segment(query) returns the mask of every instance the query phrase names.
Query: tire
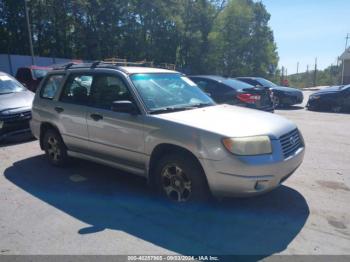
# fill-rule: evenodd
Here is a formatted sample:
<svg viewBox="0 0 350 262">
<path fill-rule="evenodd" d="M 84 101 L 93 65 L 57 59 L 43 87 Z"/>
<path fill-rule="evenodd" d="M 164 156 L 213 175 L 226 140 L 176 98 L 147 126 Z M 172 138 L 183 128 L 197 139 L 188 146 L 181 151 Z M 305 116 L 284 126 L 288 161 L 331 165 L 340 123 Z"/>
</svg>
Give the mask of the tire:
<svg viewBox="0 0 350 262">
<path fill-rule="evenodd" d="M 331 111 L 334 113 L 340 113 L 342 110 L 341 106 L 335 105 L 333 106 L 331 106 Z"/>
<path fill-rule="evenodd" d="M 161 195 L 174 202 L 199 202 L 209 200 L 209 190 L 205 175 L 200 165 L 186 154 L 178 154 L 172 154 L 162 157 L 155 169 L 156 181 L 156 186 L 158 191 Z"/>
<path fill-rule="evenodd" d="M 61 167 L 65 166 L 68 162 L 69 158 L 67 154 L 67 149 L 59 133 L 52 129 L 48 129 L 45 133 L 43 137 L 43 147 L 48 160 L 50 164 L 54 166 Z"/>
<path fill-rule="evenodd" d="M 282 105 L 280 103 L 280 98 L 277 96 L 273 96 L 273 104 L 274 108 L 282 107 Z"/>
</svg>

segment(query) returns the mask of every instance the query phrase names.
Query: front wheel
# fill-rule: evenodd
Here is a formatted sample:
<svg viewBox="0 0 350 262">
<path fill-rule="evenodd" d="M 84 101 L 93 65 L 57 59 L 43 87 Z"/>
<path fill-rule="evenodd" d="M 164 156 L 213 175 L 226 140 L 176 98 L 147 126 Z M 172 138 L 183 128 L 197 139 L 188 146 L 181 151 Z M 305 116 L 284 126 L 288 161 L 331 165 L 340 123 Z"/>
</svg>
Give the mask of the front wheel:
<svg viewBox="0 0 350 262">
<path fill-rule="evenodd" d="M 273 102 L 274 108 L 277 108 L 281 106 L 279 97 L 277 96 L 273 96 Z"/>
<path fill-rule="evenodd" d="M 334 113 L 338 113 L 342 111 L 342 110 L 341 106 L 337 105 L 335 105 L 331 107 L 331 111 Z"/>
<path fill-rule="evenodd" d="M 205 175 L 200 165 L 190 157 L 184 155 L 172 154 L 162 158 L 156 168 L 156 181 L 159 192 L 168 199 L 174 202 L 194 202 L 207 200 L 209 195 L 209 191 Z"/>
<path fill-rule="evenodd" d="M 63 166 L 67 164 L 68 160 L 67 150 L 65 145 L 61 137 L 58 132 L 55 131 L 50 129 L 44 134 L 43 143 L 43 147 L 50 164 L 54 165 L 55 166 Z"/>
</svg>

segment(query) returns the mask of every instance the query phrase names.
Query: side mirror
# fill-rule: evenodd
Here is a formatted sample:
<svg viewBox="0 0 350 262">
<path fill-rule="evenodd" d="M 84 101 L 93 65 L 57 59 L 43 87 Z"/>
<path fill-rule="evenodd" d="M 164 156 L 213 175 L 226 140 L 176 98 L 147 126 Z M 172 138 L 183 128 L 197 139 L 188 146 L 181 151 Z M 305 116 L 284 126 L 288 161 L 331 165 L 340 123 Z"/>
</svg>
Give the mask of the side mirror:
<svg viewBox="0 0 350 262">
<path fill-rule="evenodd" d="M 112 111 L 122 113 L 137 114 L 138 111 L 137 108 L 133 102 L 129 101 L 125 100 L 127 101 L 114 101 L 112 104 L 111 109 Z"/>
</svg>

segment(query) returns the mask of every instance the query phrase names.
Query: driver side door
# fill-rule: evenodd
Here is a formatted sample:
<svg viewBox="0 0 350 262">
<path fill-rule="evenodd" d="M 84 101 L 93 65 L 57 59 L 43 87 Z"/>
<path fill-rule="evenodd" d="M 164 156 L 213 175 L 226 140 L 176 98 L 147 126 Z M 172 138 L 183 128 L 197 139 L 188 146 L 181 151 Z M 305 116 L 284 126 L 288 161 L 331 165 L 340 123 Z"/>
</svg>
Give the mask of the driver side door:
<svg viewBox="0 0 350 262">
<path fill-rule="evenodd" d="M 143 173 L 145 160 L 144 149 L 144 137 L 143 116 L 140 114 L 134 114 L 115 112 L 110 109 L 114 101 L 123 101 L 128 100 L 133 102 L 134 99 L 128 87 L 120 76 L 112 74 L 104 74 L 95 74 L 91 89 L 91 105 L 88 110 L 87 115 L 87 121 L 89 137 L 91 149 L 95 157 L 112 162 L 122 167 L 130 167 L 134 173 Z"/>
</svg>

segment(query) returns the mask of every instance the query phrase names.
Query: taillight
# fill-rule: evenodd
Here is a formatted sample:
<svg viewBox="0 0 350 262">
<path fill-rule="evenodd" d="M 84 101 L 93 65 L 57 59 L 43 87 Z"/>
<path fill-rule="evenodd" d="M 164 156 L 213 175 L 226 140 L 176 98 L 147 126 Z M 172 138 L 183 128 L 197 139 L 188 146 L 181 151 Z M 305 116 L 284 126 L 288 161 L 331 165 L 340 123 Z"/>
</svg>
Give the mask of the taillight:
<svg viewBox="0 0 350 262">
<path fill-rule="evenodd" d="M 237 98 L 243 102 L 253 104 L 260 100 L 261 98 L 261 96 L 260 95 L 250 94 L 245 93 L 243 94 L 239 94 L 238 93 Z"/>
</svg>

